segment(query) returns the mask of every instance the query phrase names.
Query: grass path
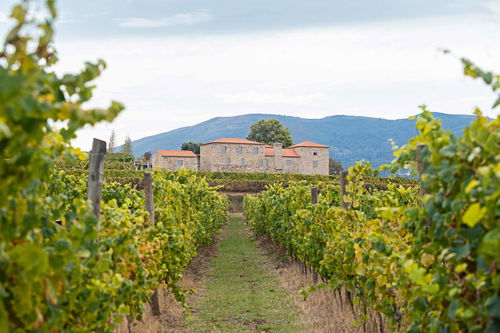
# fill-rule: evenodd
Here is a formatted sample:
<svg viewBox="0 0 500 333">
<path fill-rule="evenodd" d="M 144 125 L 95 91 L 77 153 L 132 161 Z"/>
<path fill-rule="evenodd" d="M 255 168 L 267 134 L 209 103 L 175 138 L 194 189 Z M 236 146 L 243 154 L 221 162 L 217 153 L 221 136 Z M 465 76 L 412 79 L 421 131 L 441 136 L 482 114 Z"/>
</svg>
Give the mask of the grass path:
<svg viewBox="0 0 500 333">
<path fill-rule="evenodd" d="M 298 308 L 294 305 L 292 297 L 289 292 L 282 288 L 278 279 L 272 270 L 271 261 L 256 245 L 254 241 L 249 238 L 249 233 L 242 217 L 232 216 L 229 220 L 218 248 L 218 255 L 210 260 L 211 270 L 207 280 L 203 282 L 204 295 L 193 311 L 193 318 L 186 323 L 190 332 L 295 332 L 302 331 L 298 324 Z"/>
</svg>

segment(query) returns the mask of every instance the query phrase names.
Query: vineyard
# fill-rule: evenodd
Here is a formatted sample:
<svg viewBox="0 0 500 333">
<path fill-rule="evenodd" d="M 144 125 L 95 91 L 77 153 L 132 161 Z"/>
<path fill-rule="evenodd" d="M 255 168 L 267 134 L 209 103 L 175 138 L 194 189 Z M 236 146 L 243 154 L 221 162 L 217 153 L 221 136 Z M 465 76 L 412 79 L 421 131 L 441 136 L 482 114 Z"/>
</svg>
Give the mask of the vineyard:
<svg viewBox="0 0 500 333">
<path fill-rule="evenodd" d="M 75 326 L 75 317 L 71 316 L 67 317 L 72 328 L 93 328 L 97 330 L 104 330 L 110 321 L 114 324 L 122 314 L 140 316 L 142 309 L 154 290 L 162 284 L 170 288 L 179 301 L 184 302 L 184 290 L 176 286 L 191 259 L 196 255 L 198 248 L 211 242 L 213 235 L 220 229 L 226 218 L 227 199 L 211 189 L 205 181 L 188 172 L 175 174 L 167 172 L 154 172 L 153 177 L 155 212 L 155 223 L 151 225 L 149 215 L 145 208 L 144 192 L 135 189 L 130 186 L 114 182 L 103 182 L 101 215 L 98 223 L 94 221 L 93 226 L 97 230 L 89 230 L 95 238 L 85 237 L 85 244 L 79 244 L 71 235 L 62 237 L 56 235 L 51 243 L 58 244 L 66 240 L 73 246 L 56 255 L 60 256 L 74 254 L 84 251 L 86 260 L 77 271 L 68 271 L 69 276 L 79 275 L 86 280 L 90 280 L 91 284 L 86 286 L 82 281 L 77 281 L 81 290 L 65 290 L 71 296 L 69 301 L 75 308 L 90 314 L 90 319 L 77 314 L 81 325 Z M 86 183 L 85 178 L 66 175 L 64 171 L 56 171 L 52 180 L 49 193 L 51 198 L 61 198 L 66 201 L 66 216 L 74 210 L 74 202 L 82 202 L 86 195 Z M 75 230 L 77 235 L 93 225 L 88 222 Z M 93 317 L 94 313 L 109 313 L 101 322 Z M 74 224 L 74 222 L 62 220 L 61 225 Z M 69 309 L 61 308 L 65 316 L 70 314 Z"/>
<path fill-rule="evenodd" d="M 146 210 L 144 192 L 136 189 L 129 184 L 123 185 L 105 177 L 102 192 L 102 202 L 99 220 L 94 214 L 87 199 L 87 177 L 72 175 L 71 169 L 57 168 L 52 171 L 45 184 L 40 184 L 37 192 L 28 193 L 34 197 L 23 202 L 19 197 L 10 212 L 12 218 L 5 225 L 13 229 L 1 228 L 11 235 L 8 251 L 9 264 L 2 274 L 2 287 L 12 295 L 3 302 L 3 330 L 26 330 L 55 327 L 77 331 L 112 331 L 123 316 L 140 317 L 145 303 L 149 301 L 154 290 L 163 285 L 169 287 L 179 301 L 184 302 L 184 290 L 176 285 L 199 247 L 207 245 L 226 219 L 227 199 L 208 186 L 206 181 L 189 172 L 153 172 L 155 214 L 155 224 L 150 224 L 151 218 Z M 110 166 L 120 169 L 127 168 L 118 162 L 110 162 Z M 14 236 L 24 236 L 23 241 Z"/>
<path fill-rule="evenodd" d="M 154 212 L 146 210 L 145 193 L 129 182 L 138 180 L 138 174 L 133 169 L 133 157 L 117 154 L 106 156 L 104 180 L 88 178 L 91 161 L 85 153 L 69 145 L 78 129 L 104 120 L 112 121 L 124 107 L 115 101 L 106 109 L 85 109 L 82 105 L 92 97 L 93 81 L 105 67 L 105 62 L 86 63 L 82 73 L 57 76 L 51 69 L 57 58 L 51 45 L 52 23 L 56 16 L 54 1 L 47 1 L 48 19 L 41 22 L 30 15 L 30 2 L 14 7 L 11 17 L 18 22 L 7 38 L 5 49 L 0 54 L 0 248 L 0 332 L 55 331 L 85 332 L 92 331 L 112 332 L 123 317 L 140 318 L 143 308 L 158 287 L 167 286 L 181 303 L 185 301 L 185 290 L 177 285 L 186 267 L 199 248 L 207 244 L 226 221 L 227 198 L 219 194 L 203 179 L 190 172 L 171 173 L 159 171 L 153 173 Z M 95 193 L 103 193 L 94 206 L 89 200 L 91 179 L 94 184 L 101 184 Z M 63 126 L 52 126 L 59 121 Z"/>
<path fill-rule="evenodd" d="M 500 332 L 500 116 L 493 120 L 476 111 L 476 120 L 458 137 L 445 130 L 424 106 L 415 123 L 420 134 L 401 147 L 394 147 L 394 163 L 374 170 L 369 163 L 360 162 L 339 176 L 291 175 L 257 173 L 201 172 L 155 170 L 148 174 L 135 169 L 133 155 L 106 152 L 106 143 L 96 139 L 90 154 L 70 145 L 80 129 L 105 121 L 113 121 L 125 106 L 113 101 L 108 108 L 86 108 L 95 88 L 93 82 L 107 66 L 102 60 L 85 64 L 81 73 L 58 75 L 53 69 L 58 57 L 52 46 L 54 20 L 57 16 L 54 0 L 46 0 L 46 18 L 32 13 L 41 8 L 33 1 L 24 1 L 12 10 L 11 18 L 15 21 L 0 56 L 0 332 L 115 332 L 123 318 L 140 321 L 148 304 L 156 315 L 160 310 L 157 291 L 165 287 L 187 311 L 189 291 L 181 282 L 194 258 L 226 228 L 211 280 L 200 308 L 206 310 L 194 321 L 201 331 L 214 331 L 214 327 L 238 328 L 261 332 L 300 328 L 287 291 L 280 287 L 271 263 L 248 231 L 247 226 L 258 236 L 266 236 L 315 274 L 319 283 L 301 290 L 305 297 L 319 290 L 347 293 L 351 307 L 361 307 L 360 322 L 375 321 L 382 333 L 386 328 L 396 331 L 421 332 Z M 500 88 L 500 77 L 482 70 L 463 58 L 464 74 L 484 81 L 496 93 Z M 246 225 L 241 216 L 232 216 L 233 222 L 227 223 L 229 199 L 222 192 L 249 192 L 243 203 Z M 379 177 L 382 172 L 412 169 L 415 178 Z M 226 319 L 233 306 L 240 311 Z M 222 319 L 213 319 L 215 311 Z M 499 97 L 492 108 L 500 105 Z"/>
<path fill-rule="evenodd" d="M 339 184 L 339 180 L 337 176 L 290 174 L 284 174 L 256 172 L 252 173 L 236 172 L 207 172 L 199 171 L 198 174 L 205 177 L 212 186 L 219 186 L 221 191 L 226 192 L 257 193 L 266 189 L 266 187 L 276 183 L 280 183 L 287 187 L 290 183 L 302 181 L 311 184 Z M 392 176 L 388 177 L 372 177 L 366 180 L 367 186 L 373 186 L 384 190 L 388 184 L 400 184 L 406 186 L 412 186 L 416 185 L 415 179 Z"/>
<path fill-rule="evenodd" d="M 376 175 L 379 170 L 372 170 L 369 164 L 360 163 L 349 169 L 348 182 L 344 190 L 334 185 L 325 186 L 320 190 L 318 203 L 311 203 L 311 186 L 297 183 L 286 188 L 276 184 L 255 197 L 245 196 L 244 207 L 248 222 L 256 234 L 266 234 L 286 248 L 287 252 L 312 268 L 325 282 L 325 286 L 334 290 L 346 289 L 355 302 L 384 314 L 394 329 L 412 332 L 498 332 L 500 328 L 500 279 L 499 272 L 500 236 L 500 160 L 500 118 L 490 121 L 478 113 L 477 120 L 465 129 L 463 137 L 457 138 L 440 128 L 440 124 L 425 110 L 416 123 L 421 134 L 395 153 L 397 158 L 391 167 L 395 169 L 411 165 L 413 169 L 420 172 L 421 187 L 405 187 L 393 184 L 387 186 L 387 190 L 367 189 L 365 179 Z"/>
<path fill-rule="evenodd" d="M 248 173 L 242 172 L 214 172 L 196 171 L 196 176 L 207 179 L 209 186 L 218 187 L 220 192 L 229 192 L 256 193 L 265 190 L 267 186 L 279 183 L 287 186 L 290 183 L 302 181 L 312 184 L 326 183 L 339 184 L 339 180 L 337 176 L 290 174 L 277 174 L 261 172 Z M 107 156 L 107 161 L 104 171 L 105 178 L 109 181 L 115 181 L 121 184 L 129 184 L 137 188 L 142 187 L 143 172 L 136 169 L 134 163 L 134 157 L 115 153 Z M 399 184 L 405 186 L 412 186 L 416 185 L 416 181 L 411 178 L 391 176 L 387 177 L 371 177 L 365 181 L 368 186 L 372 186 L 382 189 L 386 189 L 388 184 Z M 68 162 L 57 162 L 56 168 L 61 169 L 65 169 L 67 174 L 78 176 L 83 176 L 87 175 L 89 162 L 87 158 L 83 160 Z"/>
</svg>

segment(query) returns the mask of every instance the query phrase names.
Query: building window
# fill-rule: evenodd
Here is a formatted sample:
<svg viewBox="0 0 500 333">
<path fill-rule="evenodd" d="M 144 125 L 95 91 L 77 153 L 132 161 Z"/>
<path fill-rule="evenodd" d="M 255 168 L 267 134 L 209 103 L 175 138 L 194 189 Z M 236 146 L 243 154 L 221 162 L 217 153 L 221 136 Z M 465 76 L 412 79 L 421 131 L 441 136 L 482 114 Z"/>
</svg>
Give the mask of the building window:
<svg viewBox="0 0 500 333">
<path fill-rule="evenodd" d="M 245 158 L 241 158 L 240 161 L 240 165 L 243 166 L 244 166 L 246 162 L 245 163 Z"/>
<path fill-rule="evenodd" d="M 177 163 L 178 166 L 183 166 L 183 160 L 178 160 Z"/>
<path fill-rule="evenodd" d="M 318 161 L 313 161 L 312 166 L 313 164 L 313 168 L 317 168 L 318 166 Z"/>
<path fill-rule="evenodd" d="M 240 146 L 236 148 L 236 152 L 240 154 L 244 153 L 243 152 L 243 147 Z"/>
<path fill-rule="evenodd" d="M 266 168 L 269 168 L 269 160 L 267 159 L 265 159 L 264 162 Z"/>
<path fill-rule="evenodd" d="M 317 156 L 318 154 L 318 152 L 317 151 L 313 151 L 313 156 Z"/>
<path fill-rule="evenodd" d="M 261 159 L 259 159 L 258 165 L 259 167 L 263 167 L 264 161 Z"/>
<path fill-rule="evenodd" d="M 257 147 L 253 147 L 253 154 L 258 154 L 259 150 L 259 148 Z"/>
<path fill-rule="evenodd" d="M 286 166 L 289 167 L 292 165 L 292 161 L 290 160 L 286 160 Z"/>
<path fill-rule="evenodd" d="M 231 162 L 230 158 L 226 158 L 225 160 L 225 164 L 228 165 L 232 164 L 231 163 Z"/>
<path fill-rule="evenodd" d="M 225 153 L 227 149 L 226 148 L 228 147 L 224 146 L 220 146 L 220 152 L 221 152 Z"/>
</svg>

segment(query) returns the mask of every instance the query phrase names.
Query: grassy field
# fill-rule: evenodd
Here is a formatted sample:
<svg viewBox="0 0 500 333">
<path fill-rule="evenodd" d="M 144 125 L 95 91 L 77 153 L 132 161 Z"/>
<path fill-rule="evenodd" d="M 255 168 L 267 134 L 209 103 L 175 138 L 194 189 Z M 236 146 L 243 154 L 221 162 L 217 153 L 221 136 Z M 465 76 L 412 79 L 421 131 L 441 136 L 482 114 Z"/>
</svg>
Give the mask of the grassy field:
<svg viewBox="0 0 500 333">
<path fill-rule="evenodd" d="M 294 332 L 303 331 L 298 323 L 299 310 L 294 304 L 290 292 L 283 289 L 278 278 L 270 267 L 271 259 L 264 254 L 249 237 L 248 231 L 242 217 L 235 216 L 230 218 L 218 248 L 218 254 L 210 262 L 211 270 L 207 279 L 203 284 L 205 294 L 193 310 L 193 318 L 187 321 L 187 325 L 190 331 L 195 332 Z"/>
</svg>

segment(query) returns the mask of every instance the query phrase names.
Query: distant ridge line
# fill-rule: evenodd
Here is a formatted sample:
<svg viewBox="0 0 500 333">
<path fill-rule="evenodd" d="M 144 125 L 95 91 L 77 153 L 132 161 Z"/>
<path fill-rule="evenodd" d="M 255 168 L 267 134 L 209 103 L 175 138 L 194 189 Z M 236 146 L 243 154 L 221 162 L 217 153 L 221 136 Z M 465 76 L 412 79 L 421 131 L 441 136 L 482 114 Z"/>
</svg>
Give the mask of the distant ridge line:
<svg viewBox="0 0 500 333">
<path fill-rule="evenodd" d="M 362 116 L 340 115 L 333 115 L 320 118 L 305 118 L 272 114 L 251 113 L 235 116 L 216 117 L 191 126 L 187 126 L 141 138 L 131 142 L 134 155 L 138 157 L 148 151 L 153 152 L 157 150 L 179 150 L 183 142 L 190 141 L 203 143 L 222 138 L 246 138 L 252 124 L 259 120 L 273 118 L 280 120 L 285 127 L 289 128 L 295 143 L 306 141 L 316 142 L 330 147 L 330 156 L 341 162 L 344 167 L 353 165 L 356 161 L 363 160 L 369 161 L 375 166 L 388 163 L 394 158 L 389 139 L 394 140 L 398 146 L 404 144 L 417 133 L 414 119 L 403 118 L 399 119 L 387 119 Z M 456 135 L 460 135 L 463 129 L 475 119 L 475 115 L 433 113 L 435 117 L 441 120 L 444 128 L 451 130 Z"/>
</svg>

